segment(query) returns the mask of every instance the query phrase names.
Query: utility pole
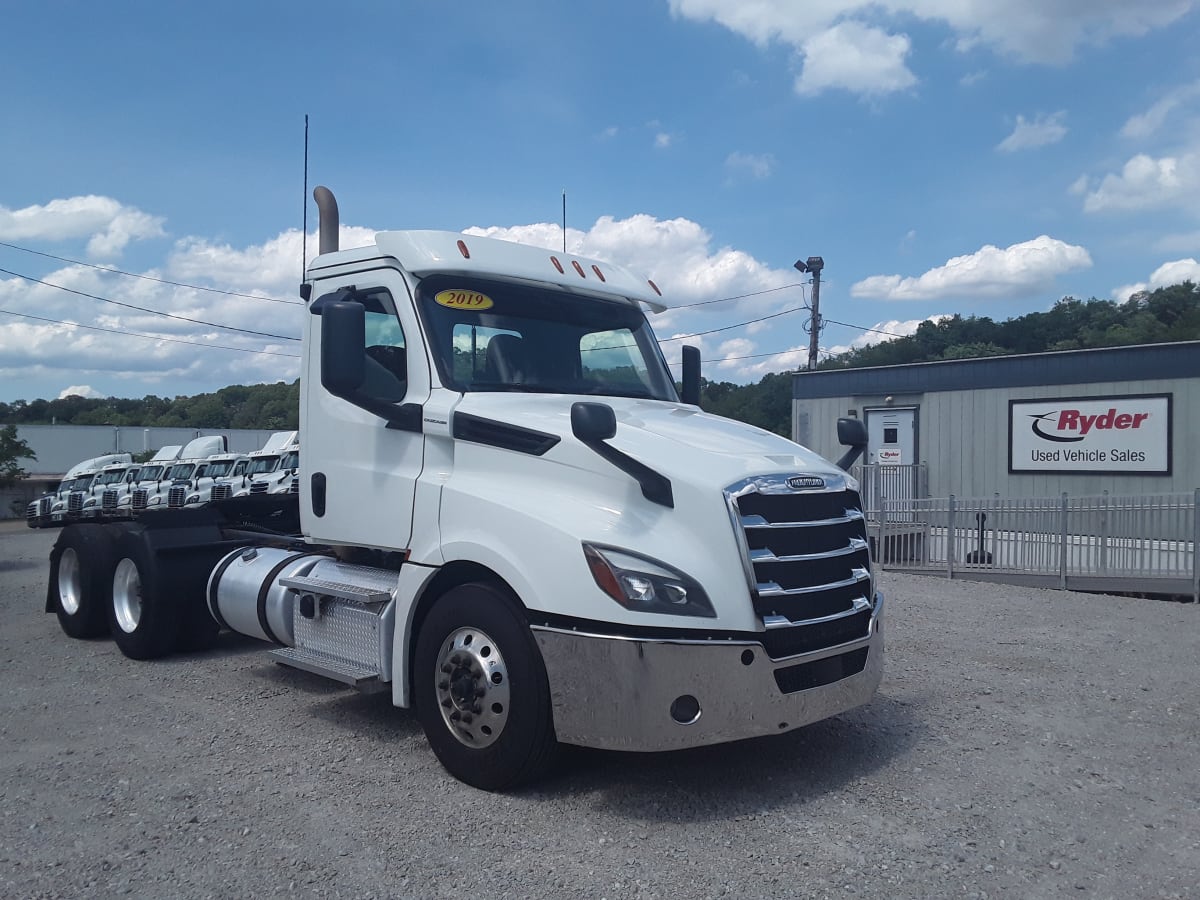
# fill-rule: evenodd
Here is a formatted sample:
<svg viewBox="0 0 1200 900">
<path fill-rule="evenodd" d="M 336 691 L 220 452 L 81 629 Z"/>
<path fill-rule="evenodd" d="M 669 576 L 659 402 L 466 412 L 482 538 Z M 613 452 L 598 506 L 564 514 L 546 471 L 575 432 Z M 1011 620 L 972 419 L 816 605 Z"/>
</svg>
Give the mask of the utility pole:
<svg viewBox="0 0 1200 900">
<path fill-rule="evenodd" d="M 810 257 L 806 260 L 797 260 L 793 267 L 802 273 L 809 272 L 813 277 L 813 285 L 811 311 L 809 323 L 809 331 L 810 337 L 807 369 L 811 371 L 816 367 L 819 345 L 819 336 L 821 328 L 821 318 L 819 312 L 819 293 L 821 272 L 824 265 L 822 257 Z"/>
</svg>

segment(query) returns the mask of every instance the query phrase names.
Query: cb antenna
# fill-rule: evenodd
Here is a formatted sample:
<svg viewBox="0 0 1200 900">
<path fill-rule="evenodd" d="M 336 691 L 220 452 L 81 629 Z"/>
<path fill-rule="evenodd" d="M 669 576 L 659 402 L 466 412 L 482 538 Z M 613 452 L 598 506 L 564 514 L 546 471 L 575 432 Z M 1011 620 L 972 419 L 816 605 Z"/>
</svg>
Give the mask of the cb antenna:
<svg viewBox="0 0 1200 900">
<path fill-rule="evenodd" d="M 308 164 L 309 118 L 305 113 L 304 120 L 304 155 L 303 190 L 302 194 L 303 202 L 302 227 L 302 261 L 301 295 L 306 301 L 304 284 L 306 276 L 307 252 L 306 248 L 307 230 Z"/>
</svg>

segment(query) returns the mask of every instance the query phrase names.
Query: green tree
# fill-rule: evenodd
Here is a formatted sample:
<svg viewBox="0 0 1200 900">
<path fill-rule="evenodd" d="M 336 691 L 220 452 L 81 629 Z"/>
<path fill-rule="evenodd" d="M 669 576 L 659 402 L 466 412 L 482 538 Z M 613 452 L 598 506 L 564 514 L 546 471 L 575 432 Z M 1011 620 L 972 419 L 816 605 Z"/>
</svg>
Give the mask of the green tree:
<svg viewBox="0 0 1200 900">
<path fill-rule="evenodd" d="M 18 460 L 23 459 L 36 459 L 36 455 L 23 439 L 18 438 L 16 426 L 11 424 L 0 428 L 0 487 L 8 487 L 14 484 L 26 474 L 25 470 L 19 465 Z"/>
</svg>

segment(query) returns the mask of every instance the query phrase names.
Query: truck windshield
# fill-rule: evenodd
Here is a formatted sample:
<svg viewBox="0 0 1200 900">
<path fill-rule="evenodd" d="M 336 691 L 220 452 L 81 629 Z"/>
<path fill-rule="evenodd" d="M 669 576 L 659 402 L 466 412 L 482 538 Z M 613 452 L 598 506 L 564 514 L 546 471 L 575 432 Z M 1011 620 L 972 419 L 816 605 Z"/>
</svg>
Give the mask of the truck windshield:
<svg viewBox="0 0 1200 900">
<path fill-rule="evenodd" d="M 205 477 L 214 478 L 226 476 L 230 473 L 234 464 L 234 460 L 228 460 L 224 461 L 211 462 L 204 473 Z"/>
<path fill-rule="evenodd" d="M 274 471 L 278 465 L 279 461 L 279 456 L 265 456 L 251 459 L 246 475 L 266 474 Z"/>
<path fill-rule="evenodd" d="M 169 478 L 174 481 L 177 480 L 189 480 L 195 468 L 195 464 L 188 463 L 186 464 L 178 464 L 173 467 L 169 474 Z"/>
<path fill-rule="evenodd" d="M 138 476 L 138 482 L 149 481 L 155 481 L 160 479 L 163 467 L 160 465 L 153 465 L 142 468 Z"/>
<path fill-rule="evenodd" d="M 503 283 L 456 276 L 428 276 L 418 288 L 419 303 L 433 341 L 433 355 L 444 385 L 458 391 L 511 391 L 619 396 L 677 401 L 677 392 L 654 336 L 639 306 L 564 290 Z"/>
<path fill-rule="evenodd" d="M 126 471 L 124 468 L 119 470 L 115 470 L 102 472 L 97 478 L 96 485 L 104 485 L 116 483 L 122 481 Z"/>
<path fill-rule="evenodd" d="M 95 477 L 94 473 L 93 475 L 78 476 L 71 488 L 72 491 L 82 491 L 90 488 Z"/>
<path fill-rule="evenodd" d="M 298 467 L 298 451 L 290 451 L 284 455 L 280 464 L 280 469 L 288 470 L 289 469 L 294 469 Z"/>
</svg>

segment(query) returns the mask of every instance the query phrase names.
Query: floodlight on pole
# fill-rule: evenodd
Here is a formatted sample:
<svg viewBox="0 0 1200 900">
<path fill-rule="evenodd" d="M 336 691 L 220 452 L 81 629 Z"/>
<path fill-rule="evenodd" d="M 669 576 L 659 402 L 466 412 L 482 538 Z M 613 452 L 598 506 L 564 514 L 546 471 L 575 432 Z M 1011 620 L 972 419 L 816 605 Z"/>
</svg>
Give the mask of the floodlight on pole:
<svg viewBox="0 0 1200 900">
<path fill-rule="evenodd" d="M 804 260 L 797 260 L 793 267 L 802 273 L 811 273 L 813 277 L 813 290 L 809 328 L 810 338 L 807 370 L 814 370 L 817 362 L 819 335 L 821 327 L 821 321 L 819 313 L 819 298 L 820 278 L 824 265 L 823 257 L 812 256 Z"/>
</svg>

